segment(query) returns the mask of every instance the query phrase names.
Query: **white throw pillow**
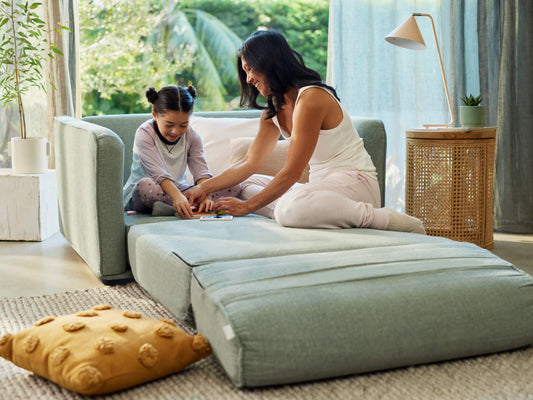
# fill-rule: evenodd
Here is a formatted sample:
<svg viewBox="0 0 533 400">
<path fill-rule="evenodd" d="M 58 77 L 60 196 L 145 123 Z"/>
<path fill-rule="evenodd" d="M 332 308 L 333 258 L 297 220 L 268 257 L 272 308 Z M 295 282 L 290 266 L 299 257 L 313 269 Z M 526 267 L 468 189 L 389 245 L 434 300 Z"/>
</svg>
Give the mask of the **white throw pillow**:
<svg viewBox="0 0 533 400">
<path fill-rule="evenodd" d="M 279 140 L 269 157 L 262 166 L 258 169 L 257 173 L 260 174 L 274 176 L 282 169 L 285 164 L 290 143 L 286 140 Z M 231 138 L 231 150 L 230 163 L 233 164 L 241 160 L 246 154 L 255 137 L 244 137 L 240 138 Z M 303 172 L 298 182 L 303 183 L 308 182 L 309 176 L 309 166 L 307 166 Z"/>
<path fill-rule="evenodd" d="M 190 119 L 190 125 L 202 137 L 204 148 L 204 153 L 211 173 L 215 176 L 219 174 L 230 165 L 231 139 L 241 137 L 256 137 L 259 127 L 259 118 L 254 118 L 250 119 L 244 118 L 209 118 L 192 115 Z M 188 178 L 192 180 L 191 174 L 188 171 Z"/>
</svg>

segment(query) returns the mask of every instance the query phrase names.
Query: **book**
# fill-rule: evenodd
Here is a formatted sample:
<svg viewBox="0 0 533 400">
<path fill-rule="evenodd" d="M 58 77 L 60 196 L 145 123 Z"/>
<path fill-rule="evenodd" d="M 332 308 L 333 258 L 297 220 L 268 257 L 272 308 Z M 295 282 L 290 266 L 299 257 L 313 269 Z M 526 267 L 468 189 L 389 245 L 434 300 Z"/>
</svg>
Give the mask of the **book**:
<svg viewBox="0 0 533 400">
<path fill-rule="evenodd" d="M 200 221 L 231 221 L 233 218 L 233 216 L 231 215 L 206 215 L 200 217 Z"/>
<path fill-rule="evenodd" d="M 208 216 L 215 216 L 217 215 L 213 212 L 193 212 L 193 219 L 200 219 L 201 217 Z"/>
</svg>

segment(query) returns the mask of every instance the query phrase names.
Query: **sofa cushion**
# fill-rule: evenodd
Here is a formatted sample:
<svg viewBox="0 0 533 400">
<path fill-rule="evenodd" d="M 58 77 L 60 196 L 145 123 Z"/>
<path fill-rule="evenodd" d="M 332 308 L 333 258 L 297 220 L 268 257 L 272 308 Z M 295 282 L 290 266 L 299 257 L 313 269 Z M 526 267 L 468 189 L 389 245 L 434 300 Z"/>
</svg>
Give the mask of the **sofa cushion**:
<svg viewBox="0 0 533 400">
<path fill-rule="evenodd" d="M 282 169 L 285 164 L 290 142 L 286 140 L 279 140 L 266 161 L 255 173 L 260 174 L 274 176 Z M 255 138 L 252 137 L 231 138 L 231 146 L 230 163 L 233 164 L 243 159 L 245 156 L 250 146 Z M 309 178 L 309 166 L 307 166 L 298 181 L 302 183 L 308 182 Z"/>
<path fill-rule="evenodd" d="M 238 386 L 261 386 L 318 379 L 446 360 L 506 350 L 530 344 L 533 340 L 533 282 L 531 277 L 487 251 L 469 243 L 461 243 L 442 238 L 417 236 L 415 240 L 385 232 L 367 230 L 366 235 L 353 235 L 354 249 L 327 251 L 323 248 L 303 254 L 288 254 L 219 262 L 199 266 L 193 270 L 191 297 L 198 330 L 209 340 L 214 354 L 234 384 Z"/>
<path fill-rule="evenodd" d="M 297 255 L 303 260 L 312 260 L 315 255 L 321 253 L 370 248 L 377 253 L 388 246 L 432 242 L 437 238 L 400 232 L 387 232 L 368 229 L 342 229 L 338 230 L 318 229 L 301 229 L 281 227 L 274 220 L 252 215 L 244 217 L 238 217 L 229 222 L 219 223 L 208 223 L 197 220 L 186 220 L 174 219 L 170 221 L 130 226 L 128 233 L 128 251 L 131 268 L 136 281 L 156 299 L 166 306 L 179 320 L 189 324 L 194 324 L 190 300 L 190 290 L 191 274 L 195 267 L 226 261 L 231 262 L 242 260 L 249 262 L 259 259 L 292 255 Z"/>
</svg>

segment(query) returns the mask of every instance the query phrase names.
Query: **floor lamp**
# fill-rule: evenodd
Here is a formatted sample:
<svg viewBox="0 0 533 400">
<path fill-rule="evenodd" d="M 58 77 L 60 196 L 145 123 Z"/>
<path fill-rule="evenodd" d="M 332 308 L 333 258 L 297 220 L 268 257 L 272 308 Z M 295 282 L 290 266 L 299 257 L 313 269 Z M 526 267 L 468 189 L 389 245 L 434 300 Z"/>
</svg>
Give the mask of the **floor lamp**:
<svg viewBox="0 0 533 400">
<path fill-rule="evenodd" d="M 441 72 L 451 119 L 451 121 L 447 124 L 425 124 L 423 125 L 426 129 L 432 127 L 450 127 L 454 122 L 454 115 L 451 104 L 449 93 L 442 60 L 433 19 L 430 14 L 413 13 L 411 17 L 410 17 L 390 33 L 385 39 L 389 43 L 405 48 L 417 50 L 422 50 L 426 48 L 426 46 L 415 19 L 414 17 L 421 16 L 428 17 L 430 18 L 439 60 Z"/>
</svg>

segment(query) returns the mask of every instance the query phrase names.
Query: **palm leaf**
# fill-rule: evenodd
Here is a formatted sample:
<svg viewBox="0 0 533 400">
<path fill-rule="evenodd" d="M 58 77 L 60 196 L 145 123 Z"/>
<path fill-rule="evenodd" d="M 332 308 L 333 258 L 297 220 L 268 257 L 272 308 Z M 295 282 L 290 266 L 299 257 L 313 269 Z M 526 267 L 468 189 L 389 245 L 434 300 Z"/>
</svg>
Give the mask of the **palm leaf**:
<svg viewBox="0 0 533 400">
<path fill-rule="evenodd" d="M 210 57 L 203 44 L 199 41 L 195 31 L 184 12 L 179 9 L 179 2 L 162 20 L 147 40 L 160 40 L 166 43 L 166 49 L 168 57 L 178 57 L 184 49 L 189 48 L 195 55 L 195 60 L 193 68 L 193 72 L 195 79 L 194 86 L 196 86 L 201 97 L 200 103 L 218 109 L 224 109 L 225 105 L 224 96 L 226 92 L 222 81 L 213 61 Z"/>
<path fill-rule="evenodd" d="M 236 63 L 236 57 L 237 51 L 242 42 L 239 37 L 217 18 L 201 10 L 196 10 L 196 24 L 195 29 L 198 39 L 205 47 L 210 57 L 216 65 L 222 79 L 228 85 L 236 85 L 238 77 Z"/>
</svg>

